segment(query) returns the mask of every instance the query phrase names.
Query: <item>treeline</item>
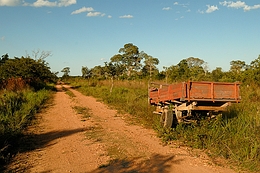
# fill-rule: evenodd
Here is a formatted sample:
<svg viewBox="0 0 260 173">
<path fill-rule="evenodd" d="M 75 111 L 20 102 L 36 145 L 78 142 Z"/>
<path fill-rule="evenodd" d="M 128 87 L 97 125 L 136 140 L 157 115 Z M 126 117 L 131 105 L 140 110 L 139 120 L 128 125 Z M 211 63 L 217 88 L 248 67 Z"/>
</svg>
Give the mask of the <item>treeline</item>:
<svg viewBox="0 0 260 173">
<path fill-rule="evenodd" d="M 2 55 L 0 59 L 0 172 L 4 172 L 2 167 L 18 152 L 27 146 L 22 139 L 23 139 L 25 130 L 34 118 L 34 116 L 42 106 L 51 96 L 51 90 L 54 88 L 48 84 L 54 82 L 58 79 L 55 74 L 51 72 L 47 62 L 44 59 L 50 54 L 43 52 L 37 57 L 39 52 L 35 52 L 35 59 L 28 56 L 19 58 L 17 57 L 9 58 L 8 54 Z"/>
<path fill-rule="evenodd" d="M 86 78 L 103 79 L 142 79 L 163 80 L 170 83 L 174 82 L 191 80 L 194 81 L 208 81 L 231 82 L 240 81 L 244 83 L 248 83 L 255 82 L 260 84 L 260 54 L 257 59 L 253 60 L 250 64 L 246 64 L 245 61 L 239 60 L 234 60 L 230 62 L 230 67 L 229 71 L 223 71 L 222 67 L 217 67 L 213 70 L 209 72 L 207 62 L 199 58 L 194 57 L 190 57 L 182 60 L 176 65 L 172 65 L 167 67 L 163 67 L 163 71 L 159 71 L 157 67 L 159 63 L 159 59 L 147 54 L 143 51 L 139 51 L 139 49 L 135 44 L 129 43 L 124 45 L 124 47 L 119 49 L 119 53 L 110 58 L 110 62 L 105 62 L 104 66 L 96 66 L 92 68 L 88 68 L 87 66 L 83 66 L 81 70 L 82 72 L 82 77 Z M 60 72 L 64 73 L 63 77 L 69 76 L 70 71 L 70 67 L 66 67 Z"/>
<path fill-rule="evenodd" d="M 17 90 L 21 89 L 25 87 L 31 87 L 35 89 L 41 89 L 48 82 L 53 82 L 57 80 L 57 78 L 56 74 L 52 73 L 48 64 L 44 59 L 46 57 L 42 57 L 38 59 L 33 59 L 30 57 L 23 57 L 19 58 L 17 57 L 11 58 L 10 59 L 8 54 L 4 54 L 0 59 L 0 89 L 4 89 Z"/>
</svg>

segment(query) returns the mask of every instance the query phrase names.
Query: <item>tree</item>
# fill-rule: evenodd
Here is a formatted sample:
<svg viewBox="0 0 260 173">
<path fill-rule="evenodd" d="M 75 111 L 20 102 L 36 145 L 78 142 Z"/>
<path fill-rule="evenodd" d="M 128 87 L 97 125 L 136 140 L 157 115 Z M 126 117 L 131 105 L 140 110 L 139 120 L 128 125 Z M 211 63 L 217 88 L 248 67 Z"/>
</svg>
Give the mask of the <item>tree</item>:
<svg viewBox="0 0 260 173">
<path fill-rule="evenodd" d="M 114 55 L 114 56 L 110 58 L 111 62 L 117 64 L 119 66 L 123 65 L 123 56 L 121 54 L 118 54 Z"/>
<path fill-rule="evenodd" d="M 46 58 L 52 55 L 51 52 L 52 51 L 41 51 L 39 48 L 38 50 L 33 50 L 32 53 L 31 57 L 28 53 L 26 56 L 26 57 L 30 57 L 36 61 L 40 63 L 44 64 L 48 66 L 48 61 L 47 63 Z"/>
<path fill-rule="evenodd" d="M 189 80 L 190 76 L 190 71 L 188 61 L 185 59 L 181 60 L 177 65 L 178 69 L 179 79 L 184 80 Z"/>
<path fill-rule="evenodd" d="M 260 69 L 260 54 L 257 59 L 253 60 L 250 64 L 250 68 L 256 70 Z"/>
<path fill-rule="evenodd" d="M 202 80 L 205 76 L 208 73 L 205 71 L 207 68 L 207 64 L 204 62 L 205 61 L 199 58 L 190 57 L 185 60 L 187 60 L 188 68 L 189 66 L 190 75 L 190 79 L 193 80 Z"/>
<path fill-rule="evenodd" d="M 28 84 L 36 89 L 43 87 L 46 83 L 47 82 L 54 82 L 57 80 L 57 76 L 53 73 L 50 71 L 50 67 L 48 66 L 29 57 L 20 57 L 22 58 L 15 57 L 11 59 L 7 58 L 7 56 L 4 56 L 5 61 L 1 64 L 0 73 L 0 80 L 4 80 L 6 81 L 10 79 L 11 78 L 21 78 L 25 81 L 29 83 Z"/>
<path fill-rule="evenodd" d="M 222 77 L 223 79 L 224 73 L 225 72 L 223 72 L 221 67 L 216 67 L 216 69 L 212 71 L 211 76 L 212 76 L 212 80 L 217 82 L 220 81 L 221 81 Z"/>
<path fill-rule="evenodd" d="M 89 67 L 86 67 L 82 66 L 81 73 L 82 71 L 82 77 L 85 78 L 89 78 L 91 75 L 91 70 L 87 68 Z"/>
<path fill-rule="evenodd" d="M 117 74 L 116 66 L 111 62 L 109 63 L 105 62 L 105 66 L 104 69 L 106 77 L 106 78 L 110 78 L 111 80 L 111 85 L 110 92 L 111 94 L 113 89 L 114 83 L 114 79 Z"/>
<path fill-rule="evenodd" d="M 253 81 L 257 83 L 258 84 L 260 84 L 260 54 L 257 59 L 253 60 L 250 64 L 246 69 L 244 76 L 245 76 L 244 79 L 244 81 L 252 82 Z"/>
<path fill-rule="evenodd" d="M 53 77 L 53 75 L 50 71 L 50 68 L 47 66 L 34 60 L 29 57 L 23 57 L 19 58 L 15 57 L 14 59 L 10 59 L 6 61 L 5 62 L 1 67 L 1 73 L 0 75 L 1 77 L 6 79 L 14 77 L 21 77 L 25 79 L 31 78 L 36 79 L 34 78 L 38 78 L 42 80 L 47 80 Z"/>
<path fill-rule="evenodd" d="M 132 75 L 133 71 L 139 70 L 141 67 L 141 62 L 142 58 L 143 57 L 139 56 L 139 48 L 131 43 L 127 43 L 129 44 L 125 44 L 124 47 L 119 49 L 119 53 L 122 53 L 115 56 L 114 55 L 113 62 L 115 59 L 119 62 L 124 66 L 127 72 L 127 76 L 130 78 Z"/>
<path fill-rule="evenodd" d="M 7 54 L 3 55 L 2 54 L 2 58 L 0 58 L 0 65 L 4 64 L 6 60 L 7 61 L 9 59 L 9 55 Z"/>
<path fill-rule="evenodd" d="M 99 65 L 100 66 L 95 66 L 95 67 L 91 69 L 92 75 L 92 77 L 99 79 L 104 79 L 105 77 L 105 72 L 104 67 L 103 67 Z"/>
<path fill-rule="evenodd" d="M 180 61 L 177 65 L 173 65 L 169 67 L 165 68 L 165 69 L 167 73 L 167 83 L 168 81 L 168 77 L 171 82 L 182 81 L 193 80 L 193 81 L 206 79 L 207 78 L 206 76 L 208 73 L 206 69 L 207 69 L 207 63 L 204 62 L 204 60 L 198 58 L 190 57 Z"/>
<path fill-rule="evenodd" d="M 164 66 L 163 65 L 163 69 L 165 70 L 165 77 L 166 81 L 165 81 L 167 85 L 168 81 L 168 67 Z"/>
<path fill-rule="evenodd" d="M 154 73 L 156 69 L 158 71 L 156 67 L 156 65 L 160 64 L 159 63 L 159 59 L 157 58 L 152 57 L 152 56 L 147 54 L 142 51 L 140 54 L 140 56 L 142 56 L 145 60 L 144 59 L 144 64 L 145 64 L 142 71 L 143 71 L 144 74 L 148 72 L 149 72 L 149 73 L 150 81 L 152 77 L 152 73 Z"/>
<path fill-rule="evenodd" d="M 230 62 L 231 67 L 230 65 L 230 71 L 234 72 L 235 73 L 239 74 L 240 72 L 245 70 L 246 65 L 245 61 L 236 60 L 235 62 L 234 60 Z"/>
<path fill-rule="evenodd" d="M 70 67 L 65 67 L 60 71 L 63 72 L 63 76 L 61 77 L 68 77 L 70 72 Z"/>
<path fill-rule="evenodd" d="M 186 59 L 187 63 L 189 67 L 189 68 L 196 67 L 203 67 L 201 66 L 205 63 L 204 60 L 198 58 L 190 57 Z"/>
<path fill-rule="evenodd" d="M 115 76 L 113 77 L 118 77 L 119 79 L 120 75 L 122 77 L 126 71 L 125 65 L 123 63 L 123 56 L 119 54 L 115 55 L 109 59 L 111 60 L 109 64 L 110 64 L 110 67 L 112 64 L 115 72 Z"/>
<path fill-rule="evenodd" d="M 165 74 L 166 72 L 167 78 L 168 76 L 169 77 L 169 81 L 168 78 L 167 79 L 167 83 L 168 81 L 171 82 L 175 82 L 181 79 L 181 76 L 179 74 L 179 69 L 178 65 L 171 65 L 171 66 L 167 68 Z"/>
<path fill-rule="evenodd" d="M 235 81 L 241 81 L 243 77 L 243 73 L 247 66 L 245 62 L 245 61 L 236 60 L 236 61 L 234 60 L 230 62 L 230 67 L 229 74 L 230 78 L 234 80 Z"/>
</svg>

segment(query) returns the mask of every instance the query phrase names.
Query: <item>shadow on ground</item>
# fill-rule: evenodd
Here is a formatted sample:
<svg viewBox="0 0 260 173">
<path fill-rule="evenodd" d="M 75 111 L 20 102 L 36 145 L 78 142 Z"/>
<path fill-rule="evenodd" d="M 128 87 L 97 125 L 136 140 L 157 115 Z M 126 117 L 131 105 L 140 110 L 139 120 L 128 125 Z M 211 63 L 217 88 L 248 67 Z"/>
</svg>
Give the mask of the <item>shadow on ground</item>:
<svg viewBox="0 0 260 173">
<path fill-rule="evenodd" d="M 76 128 L 78 129 L 59 131 L 54 131 L 46 133 L 44 133 L 36 135 L 36 134 L 27 135 L 21 140 L 21 144 L 19 145 L 23 146 L 19 149 L 20 154 L 22 152 L 26 152 L 38 149 L 41 149 L 52 145 L 55 144 L 54 140 L 65 137 L 69 136 L 76 133 L 82 132 L 86 129 L 82 128 Z"/>
<path fill-rule="evenodd" d="M 0 164 L 0 172 L 10 173 L 13 172 L 26 172 L 31 166 L 26 163 L 26 157 L 28 156 L 24 156 L 25 158 L 19 157 L 18 153 L 25 153 L 27 152 L 36 150 L 40 150 L 44 148 L 56 144 L 55 140 L 61 138 L 69 136 L 73 134 L 83 132 L 85 128 L 78 128 L 78 129 L 59 131 L 54 131 L 46 133 L 38 134 L 30 134 L 26 135 L 19 140 L 14 148 L 16 148 L 17 149 L 12 151 L 12 157 L 17 156 L 15 161 L 16 165 L 13 165 L 11 169 L 9 165 L 2 166 Z M 11 159 L 9 164 L 12 164 L 12 159 Z"/>
<path fill-rule="evenodd" d="M 145 160 L 142 158 L 122 159 L 123 160 L 118 159 L 110 161 L 110 163 L 101 166 L 95 170 L 91 171 L 91 173 L 141 173 L 167 173 L 171 172 L 171 167 L 175 164 L 179 164 L 182 160 L 183 159 L 176 160 L 175 161 L 174 156 L 166 156 L 158 154 L 154 154 L 149 158 Z"/>
</svg>

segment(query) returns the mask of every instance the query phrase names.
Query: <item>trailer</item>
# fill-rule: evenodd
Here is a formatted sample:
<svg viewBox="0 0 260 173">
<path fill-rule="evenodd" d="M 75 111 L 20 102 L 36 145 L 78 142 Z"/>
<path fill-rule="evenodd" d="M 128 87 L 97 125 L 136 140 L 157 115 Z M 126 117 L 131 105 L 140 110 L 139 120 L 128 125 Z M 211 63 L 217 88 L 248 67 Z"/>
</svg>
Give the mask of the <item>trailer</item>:
<svg viewBox="0 0 260 173">
<path fill-rule="evenodd" d="M 151 83 L 149 90 L 149 100 L 150 104 L 156 106 L 156 110 L 154 113 L 161 115 L 161 122 L 164 127 L 171 127 L 181 122 L 188 122 L 188 123 L 196 121 L 202 116 L 206 116 L 211 118 L 220 113 L 224 111 L 233 103 L 238 103 L 241 101 L 240 90 L 240 83 L 238 82 L 233 83 L 223 82 L 191 81 L 187 81 L 189 82 L 184 82 L 172 84 L 163 84 Z"/>
</svg>

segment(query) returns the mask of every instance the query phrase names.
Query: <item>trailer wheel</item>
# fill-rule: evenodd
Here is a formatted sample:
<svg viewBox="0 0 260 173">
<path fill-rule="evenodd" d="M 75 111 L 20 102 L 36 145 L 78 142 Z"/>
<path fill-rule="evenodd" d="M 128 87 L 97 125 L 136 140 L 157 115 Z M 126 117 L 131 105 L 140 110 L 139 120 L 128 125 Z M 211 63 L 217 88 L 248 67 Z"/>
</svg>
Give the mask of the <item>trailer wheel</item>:
<svg viewBox="0 0 260 173">
<path fill-rule="evenodd" d="M 162 113 L 160 119 L 160 121 L 163 127 L 167 128 L 171 128 L 173 123 L 173 113 L 171 109 L 167 108 L 165 108 Z"/>
</svg>

